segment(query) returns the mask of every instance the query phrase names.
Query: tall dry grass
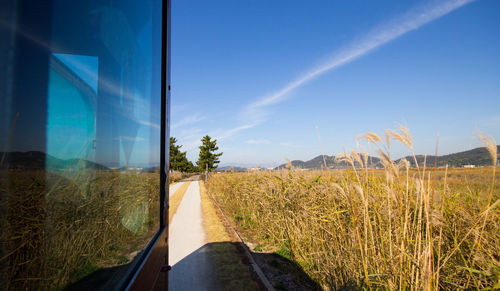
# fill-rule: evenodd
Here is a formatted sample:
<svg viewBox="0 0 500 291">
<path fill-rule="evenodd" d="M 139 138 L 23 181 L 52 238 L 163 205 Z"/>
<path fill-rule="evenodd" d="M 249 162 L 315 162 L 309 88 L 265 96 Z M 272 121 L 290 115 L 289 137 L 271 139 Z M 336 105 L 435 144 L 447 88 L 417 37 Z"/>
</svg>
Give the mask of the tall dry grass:
<svg viewBox="0 0 500 291">
<path fill-rule="evenodd" d="M 43 171 L 2 171 L 0 175 L 1 194 L 0 209 L 5 211 L 0 217 L 0 246 L 2 253 L 0 260 L 0 278 L 2 290 L 60 290 L 100 269 L 123 266 L 131 262 L 146 245 L 159 227 L 159 175 L 154 173 L 119 172 L 113 171 L 80 171 L 70 177 L 67 172 L 66 177 Z"/>
<path fill-rule="evenodd" d="M 287 255 L 300 264 L 309 275 L 327 289 L 338 289 L 352 286 L 369 288 L 421 290 L 478 288 L 483 289 L 500 289 L 500 186 L 496 177 L 496 167 L 477 169 L 428 169 L 423 164 L 414 169 L 404 160 L 397 164 L 390 159 L 390 142 L 395 141 L 402 143 L 414 157 L 413 142 L 407 129 L 401 127 L 399 131 L 387 130 L 384 140 L 373 132 L 361 136 L 375 145 L 384 164 L 384 170 L 371 170 L 367 156 L 353 151 L 337 156 L 348 164 L 350 171 L 308 172 L 291 170 L 255 173 L 213 175 L 206 185 L 210 193 L 239 226 L 241 230 L 271 250 Z M 482 137 L 488 149 L 496 148 L 495 141 Z M 496 152 L 490 150 L 492 160 L 496 161 Z"/>
<path fill-rule="evenodd" d="M 196 174 L 194 173 L 176 172 L 170 172 L 168 176 L 168 180 L 169 184 L 176 183 L 174 182 L 180 181 L 184 179 L 188 178 Z"/>
</svg>

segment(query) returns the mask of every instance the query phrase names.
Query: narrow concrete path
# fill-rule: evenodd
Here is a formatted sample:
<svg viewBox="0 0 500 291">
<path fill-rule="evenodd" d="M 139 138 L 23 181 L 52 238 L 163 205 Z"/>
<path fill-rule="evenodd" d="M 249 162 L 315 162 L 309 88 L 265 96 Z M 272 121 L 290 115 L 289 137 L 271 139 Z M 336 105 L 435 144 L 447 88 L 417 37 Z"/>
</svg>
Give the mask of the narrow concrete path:
<svg viewBox="0 0 500 291">
<path fill-rule="evenodd" d="M 185 183 L 187 182 L 180 181 L 175 183 L 174 184 L 169 186 L 169 197 L 173 195 L 180 187 L 181 186 Z"/>
<path fill-rule="evenodd" d="M 173 267 L 169 273 L 169 290 L 218 290 L 213 269 L 208 255 L 204 248 L 206 235 L 204 229 L 199 185 L 197 179 L 191 182 L 185 182 L 190 184 L 169 227 L 169 264 Z"/>
</svg>

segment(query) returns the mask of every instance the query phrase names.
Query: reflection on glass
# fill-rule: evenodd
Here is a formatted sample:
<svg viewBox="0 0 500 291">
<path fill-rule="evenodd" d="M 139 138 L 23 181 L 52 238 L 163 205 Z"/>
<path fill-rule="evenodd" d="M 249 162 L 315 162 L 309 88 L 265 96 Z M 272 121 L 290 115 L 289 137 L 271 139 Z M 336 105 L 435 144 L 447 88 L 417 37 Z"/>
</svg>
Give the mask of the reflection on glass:
<svg viewBox="0 0 500 291">
<path fill-rule="evenodd" d="M 93 145 L 95 138 L 95 112 L 97 97 L 97 75 L 98 61 L 96 57 L 54 54 L 50 61 L 48 96 L 47 145 L 47 154 L 58 158 L 67 159 L 75 158 L 94 161 L 93 153 L 94 153 Z M 58 164 L 56 160 L 46 160 L 46 168 L 50 170 L 57 170 L 66 165 Z"/>
<path fill-rule="evenodd" d="M 33 64 L 48 64 L 40 69 L 39 80 L 23 76 L 14 81 L 27 83 L 43 81 L 44 91 L 23 87 L 19 90 L 23 103 L 11 103 L 8 117 L 10 130 L 1 130 L 0 143 L 6 147 L 0 150 L 1 165 L 0 172 L 0 228 L 0 280 L 7 283 L 6 289 L 114 288 L 120 285 L 147 244 L 159 229 L 160 149 L 160 79 L 161 1 L 69 1 L 57 0 L 52 2 L 52 16 L 46 25 L 51 28 L 50 51 Z M 45 117 L 42 125 L 36 120 L 41 116 Z M 40 132 L 44 138 L 35 138 Z"/>
</svg>

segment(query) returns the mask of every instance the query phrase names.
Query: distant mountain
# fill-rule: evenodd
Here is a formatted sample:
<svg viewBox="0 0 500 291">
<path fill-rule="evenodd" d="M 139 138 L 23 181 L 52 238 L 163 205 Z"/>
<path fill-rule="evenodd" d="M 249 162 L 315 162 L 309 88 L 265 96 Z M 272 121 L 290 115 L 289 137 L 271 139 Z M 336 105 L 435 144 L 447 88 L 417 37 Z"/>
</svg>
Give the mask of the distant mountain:
<svg viewBox="0 0 500 291">
<path fill-rule="evenodd" d="M 465 165 L 486 166 L 491 165 L 492 161 L 489 153 L 486 148 L 482 147 L 466 151 L 440 156 L 437 157 L 437 166 L 442 167 L 447 165 L 451 167 L 461 167 Z M 320 169 L 324 168 L 323 156 L 320 155 L 308 161 L 296 160 L 291 161 L 292 165 L 297 168 L 304 169 Z M 340 162 L 336 163 L 334 160 L 334 156 L 325 156 L 326 164 L 329 169 L 346 169 L 346 162 Z M 423 166 L 425 160 L 428 167 L 434 167 L 435 156 L 427 156 L 425 159 L 423 155 L 417 155 L 416 158 L 419 166 Z M 379 157 L 368 157 L 369 165 L 373 165 L 374 168 L 381 168 L 382 166 Z M 410 156 L 406 156 L 405 159 L 409 161 L 412 167 L 415 167 L 414 157 Z M 275 169 L 284 168 L 286 167 L 286 163 L 275 168 Z M 399 162 L 403 158 L 395 160 L 395 162 Z M 500 146 L 498 146 L 498 152 L 500 152 Z"/>
<path fill-rule="evenodd" d="M 437 158 L 437 166 L 442 167 L 447 165 L 451 167 L 461 167 L 465 165 L 488 166 L 492 164 L 492 160 L 489 153 L 485 147 L 481 147 L 470 150 L 436 157 Z M 426 156 L 426 165 L 433 167 L 435 162 L 435 156 Z M 416 157 L 419 165 L 424 165 L 424 155 L 417 155 Z M 405 157 L 411 164 L 414 168 L 415 165 L 413 157 Z M 500 146 L 497 146 L 497 152 L 500 152 Z"/>
<path fill-rule="evenodd" d="M 324 164 L 323 157 L 324 156 L 320 155 L 308 161 L 295 160 L 291 161 L 292 165 L 297 168 L 302 169 L 324 169 Z M 335 162 L 335 156 L 331 156 L 325 155 L 325 159 L 328 169 L 346 169 L 346 162 Z M 379 168 L 383 166 L 380 162 L 380 159 L 376 157 L 368 156 L 368 163 L 375 168 Z M 282 164 L 274 169 L 285 168 L 286 164 Z M 359 166 L 359 163 L 355 163 L 356 166 Z"/>
<path fill-rule="evenodd" d="M 76 159 L 60 159 L 39 151 L 31 151 L 27 152 L 9 152 L 5 153 L 5 159 L 2 165 L 2 169 L 25 170 L 50 170 L 57 171 L 70 169 L 71 170 L 82 169 L 105 170 L 109 170 L 109 168 L 97 163 L 86 160 Z M 0 152 L 0 159 L 4 156 L 4 152 Z"/>
<path fill-rule="evenodd" d="M 231 168 L 235 171 L 245 171 L 248 169 L 246 168 L 235 166 L 221 166 L 223 167 L 218 167 L 218 168 L 214 170 L 217 171 L 230 171 L 231 169 Z"/>
</svg>

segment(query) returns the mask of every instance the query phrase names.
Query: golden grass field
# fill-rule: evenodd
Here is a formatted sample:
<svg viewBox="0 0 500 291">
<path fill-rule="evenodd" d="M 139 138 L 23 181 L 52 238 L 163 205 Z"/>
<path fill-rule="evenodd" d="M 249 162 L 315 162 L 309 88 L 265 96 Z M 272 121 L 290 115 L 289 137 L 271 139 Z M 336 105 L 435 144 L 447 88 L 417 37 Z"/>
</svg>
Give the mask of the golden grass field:
<svg viewBox="0 0 500 291">
<path fill-rule="evenodd" d="M 98 171 L 93 173 L 79 172 L 75 175 L 65 177 L 44 171 L 6 171 L 0 174 L 0 179 L 8 179 L 11 183 L 1 182 L 9 189 L 0 189 L 2 197 L 0 208 L 5 213 L 0 216 L 2 229 L 0 238 L 2 254 L 0 278 L 6 290 L 49 289 L 58 290 L 78 281 L 98 270 L 127 265 L 144 248 L 159 228 L 159 174 L 130 172 Z"/>
<path fill-rule="evenodd" d="M 222 290 L 258 290 L 258 285 L 252 278 L 248 266 L 242 263 L 242 258 L 238 250 L 227 232 L 225 227 L 217 214 L 216 209 L 208 195 L 203 181 L 199 181 L 204 228 L 206 232 L 206 243 L 203 248 L 208 254 L 213 264 L 214 269 L 217 281 Z"/>
<path fill-rule="evenodd" d="M 170 174 L 169 172 L 168 178 L 169 184 L 171 184 L 182 180 L 190 177 L 194 175 L 193 173 L 174 172 L 173 172 L 171 172 Z"/>
<path fill-rule="evenodd" d="M 159 173 L 124 171 L 68 171 L 61 172 L 18 170 L 0 171 L 0 213 L 0 267 L 0 282 L 5 283 L 0 289 L 13 290 L 36 289 L 50 289 L 59 290 L 79 281 L 100 270 L 110 270 L 117 267 L 124 269 L 146 246 L 159 228 L 159 207 L 160 177 Z M 189 184 L 188 183 L 172 196 L 173 201 L 172 216 Z M 169 174 L 169 184 L 184 179 L 193 174 L 175 172 Z M 101 285 L 109 275 L 101 275 Z"/>
<path fill-rule="evenodd" d="M 495 166 L 475 169 L 428 169 L 423 166 L 411 169 L 406 161 L 395 165 L 388 157 L 389 153 L 381 151 L 380 156 L 385 166 L 385 170 L 369 170 L 367 159 L 355 152 L 338 157 L 350 165 L 350 170 L 324 171 L 300 171 L 292 169 L 270 172 L 227 173 L 211 176 L 207 184 L 208 191 L 228 216 L 232 218 L 249 240 L 258 242 L 265 251 L 274 251 L 297 262 L 310 277 L 326 289 L 332 290 L 349 287 L 377 289 L 434 290 L 478 289 L 489 290 L 500 288 L 500 178 Z M 403 127 L 400 133 L 388 130 L 388 137 L 401 141 L 412 154 L 413 142 Z M 486 146 L 496 162 L 496 145 L 485 137 Z M 363 136 L 375 144 L 381 145 L 381 139 L 372 133 Z"/>
</svg>

